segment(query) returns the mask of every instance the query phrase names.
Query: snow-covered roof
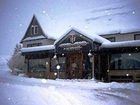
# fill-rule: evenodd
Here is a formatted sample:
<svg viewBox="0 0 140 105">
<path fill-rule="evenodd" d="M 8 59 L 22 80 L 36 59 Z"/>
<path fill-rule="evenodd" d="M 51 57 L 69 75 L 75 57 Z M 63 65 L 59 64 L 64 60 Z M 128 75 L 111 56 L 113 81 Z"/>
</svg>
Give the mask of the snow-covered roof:
<svg viewBox="0 0 140 105">
<path fill-rule="evenodd" d="M 33 52 L 44 51 L 51 50 L 55 49 L 55 46 L 53 45 L 47 45 L 43 46 L 39 46 L 26 48 L 22 48 L 21 51 L 22 53 Z"/>
<path fill-rule="evenodd" d="M 110 41 L 105 38 L 102 37 L 96 34 L 90 33 L 88 33 L 82 32 L 78 30 L 78 32 L 93 40 L 95 42 L 102 43 L 100 44 L 105 43 L 109 43 Z M 77 30 L 77 29 L 76 28 L 76 30 Z"/>
<path fill-rule="evenodd" d="M 108 42 L 109 44 L 110 41 L 98 35 L 92 34 L 93 35 L 89 34 L 85 34 L 85 33 L 78 30 L 79 29 L 72 28 L 70 29 L 64 34 L 59 38 L 56 40 L 54 44 L 58 43 L 62 38 L 66 36 L 69 32 L 74 31 L 80 33 L 85 36 L 89 38 L 95 42 L 102 43 Z"/>
<path fill-rule="evenodd" d="M 88 35 L 87 37 L 91 38 L 94 42 L 97 42 L 102 44 L 103 43 L 110 43 L 110 41 L 100 36 L 96 35 Z"/>
<path fill-rule="evenodd" d="M 46 38 L 45 36 L 41 35 L 42 36 L 38 36 L 28 37 L 23 40 L 24 41 L 34 40 Z"/>
<path fill-rule="evenodd" d="M 108 35 L 106 36 L 111 35 L 121 35 L 134 34 L 139 34 L 140 32 L 140 31 L 135 30 L 137 31 L 131 30 L 133 31 L 129 30 L 130 31 L 116 31 L 110 32 L 106 33 L 108 32 L 104 33 L 99 34 L 99 33 L 97 34 L 101 36 L 105 36 Z"/>
<path fill-rule="evenodd" d="M 113 48 L 126 47 L 136 47 L 140 46 L 140 40 L 131 40 L 133 41 L 128 41 L 118 42 L 104 43 L 101 45 L 101 48 Z"/>
</svg>

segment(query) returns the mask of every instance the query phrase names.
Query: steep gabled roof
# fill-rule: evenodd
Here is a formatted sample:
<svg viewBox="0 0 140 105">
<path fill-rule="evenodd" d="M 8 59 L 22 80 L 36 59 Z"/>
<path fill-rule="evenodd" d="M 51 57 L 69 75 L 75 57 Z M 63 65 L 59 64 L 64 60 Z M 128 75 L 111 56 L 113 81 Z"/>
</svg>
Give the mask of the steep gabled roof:
<svg viewBox="0 0 140 105">
<path fill-rule="evenodd" d="M 24 40 L 24 39 L 28 39 L 28 38 L 32 39 L 43 38 L 48 38 L 45 34 L 42 28 L 35 15 L 34 14 L 30 23 L 24 36 L 21 41 L 21 44 Z M 33 25 L 37 25 L 38 27 L 38 34 L 34 34 L 33 36 L 31 29 Z M 37 37 L 35 38 L 32 37 Z M 26 41 L 27 41 L 28 40 L 26 40 Z"/>
</svg>

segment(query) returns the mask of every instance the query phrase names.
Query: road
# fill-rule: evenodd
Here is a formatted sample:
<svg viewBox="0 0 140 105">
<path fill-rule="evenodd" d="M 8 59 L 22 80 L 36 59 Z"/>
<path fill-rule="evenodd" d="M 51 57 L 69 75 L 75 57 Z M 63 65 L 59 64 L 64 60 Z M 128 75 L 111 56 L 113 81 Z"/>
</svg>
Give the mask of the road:
<svg viewBox="0 0 140 105">
<path fill-rule="evenodd" d="M 39 79 L 24 77 L 12 75 L 9 68 L 7 67 L 6 63 L 0 63 L 0 105 L 140 105 L 139 98 L 140 100 L 140 84 L 136 84 L 130 83 L 131 84 L 111 83 L 105 83 L 97 82 L 89 80 L 53 80 Z"/>
</svg>

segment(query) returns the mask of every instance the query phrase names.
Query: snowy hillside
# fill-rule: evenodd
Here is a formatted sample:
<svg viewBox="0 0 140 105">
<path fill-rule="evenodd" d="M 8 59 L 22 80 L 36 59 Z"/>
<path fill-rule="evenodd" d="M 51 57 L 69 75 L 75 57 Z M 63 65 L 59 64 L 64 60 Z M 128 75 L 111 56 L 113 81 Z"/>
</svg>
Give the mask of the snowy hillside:
<svg viewBox="0 0 140 105">
<path fill-rule="evenodd" d="M 6 63 L 1 63 L 0 70 L 0 105 L 140 105 L 139 103 L 140 97 L 140 83 L 115 83 L 117 82 L 107 83 L 100 82 L 93 80 L 63 80 L 59 79 L 55 80 L 39 79 L 24 77 L 11 75 L 9 68 L 7 67 Z M 2 59 L 5 57 L 1 57 Z M 0 60 L 3 61 L 5 60 Z"/>
</svg>

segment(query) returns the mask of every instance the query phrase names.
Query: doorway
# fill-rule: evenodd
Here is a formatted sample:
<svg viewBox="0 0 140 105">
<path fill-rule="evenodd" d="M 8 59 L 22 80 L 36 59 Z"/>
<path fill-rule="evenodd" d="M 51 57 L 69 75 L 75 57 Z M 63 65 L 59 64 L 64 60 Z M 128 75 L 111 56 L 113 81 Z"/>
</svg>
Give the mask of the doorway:
<svg viewBox="0 0 140 105">
<path fill-rule="evenodd" d="M 66 73 L 66 77 L 69 79 L 81 79 L 82 78 L 83 66 L 83 54 L 81 53 L 71 53 L 73 54 L 68 54 L 67 57 L 67 62 Z"/>
</svg>

